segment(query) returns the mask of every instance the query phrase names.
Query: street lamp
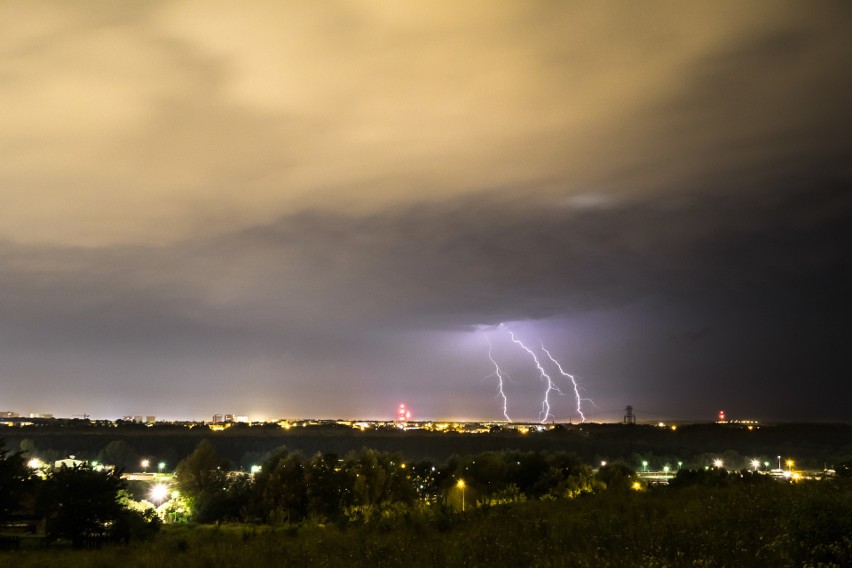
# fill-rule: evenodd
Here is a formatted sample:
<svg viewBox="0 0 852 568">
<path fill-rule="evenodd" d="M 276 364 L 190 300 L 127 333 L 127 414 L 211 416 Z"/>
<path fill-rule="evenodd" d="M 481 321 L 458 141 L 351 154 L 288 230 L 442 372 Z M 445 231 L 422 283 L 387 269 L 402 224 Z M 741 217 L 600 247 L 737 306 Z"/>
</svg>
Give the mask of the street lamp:
<svg viewBox="0 0 852 568">
<path fill-rule="evenodd" d="M 166 462 L 162 461 L 161 460 L 158 464 L 158 470 L 161 474 L 162 473 L 166 466 Z"/>
<path fill-rule="evenodd" d="M 643 471 L 644 472 L 648 471 L 647 470 L 648 462 L 644 460 L 642 461 Z"/>
<path fill-rule="evenodd" d="M 679 461 L 677 462 L 678 466 L 678 470 L 680 470 L 682 466 L 683 462 L 681 461 Z"/>
<path fill-rule="evenodd" d="M 790 459 L 787 459 L 786 462 L 787 468 L 788 466 L 788 471 L 792 471 L 792 468 L 795 464 L 794 460 Z"/>
<path fill-rule="evenodd" d="M 714 467 L 718 468 L 716 469 L 721 469 L 723 465 L 723 461 L 722 460 L 717 458 L 717 459 L 714 460 Z"/>
<path fill-rule="evenodd" d="M 147 459 L 143 459 L 141 462 L 141 467 L 143 468 L 143 472 L 147 472 L 147 470 L 150 465 L 150 461 Z"/>
<path fill-rule="evenodd" d="M 670 471 L 670 467 L 669 465 L 665 465 L 663 468 L 665 474 L 668 475 L 669 471 Z"/>
<path fill-rule="evenodd" d="M 757 472 L 759 467 L 760 467 L 760 461 L 756 459 L 754 460 L 752 460 L 751 464 L 753 467 L 755 472 Z"/>
<path fill-rule="evenodd" d="M 152 487 L 149 495 L 152 501 L 156 503 L 158 506 L 168 497 L 170 492 L 168 487 L 163 484 L 157 484 Z"/>
<path fill-rule="evenodd" d="M 460 488 L 462 496 L 462 512 L 464 512 L 465 508 L 465 484 L 464 480 L 460 479 L 459 479 L 457 483 L 457 487 Z"/>
</svg>

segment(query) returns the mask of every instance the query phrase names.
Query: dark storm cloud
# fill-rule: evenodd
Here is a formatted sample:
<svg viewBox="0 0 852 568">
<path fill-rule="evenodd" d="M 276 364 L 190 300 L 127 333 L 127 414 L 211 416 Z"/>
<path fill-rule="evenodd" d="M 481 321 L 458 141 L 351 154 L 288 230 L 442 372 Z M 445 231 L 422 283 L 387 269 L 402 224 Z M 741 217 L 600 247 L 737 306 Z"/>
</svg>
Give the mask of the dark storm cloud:
<svg viewBox="0 0 852 568">
<path fill-rule="evenodd" d="M 578 363 L 604 393 L 630 385 L 633 394 L 674 390 L 696 411 L 715 387 L 728 394 L 748 382 L 753 402 L 782 376 L 770 413 L 793 407 L 795 378 L 809 371 L 827 393 L 845 377 L 837 354 L 848 336 L 839 314 L 847 312 L 852 146 L 850 8 L 844 3 L 583 4 L 534 2 L 282 4 L 260 1 L 244 3 L 3 3 L 0 20 L 15 23 L 0 39 L 0 373 L 4 399 L 29 408 L 34 392 L 47 392 L 56 407 L 68 405 L 57 385 L 70 393 L 103 387 L 109 411 L 120 415 L 127 398 L 160 405 L 151 387 L 178 388 L 170 413 L 204 413 L 223 400 L 270 400 L 263 412 L 381 413 L 387 401 L 333 397 L 332 392 L 388 393 L 406 384 L 435 412 L 457 390 L 458 405 L 469 404 L 485 367 L 477 327 L 532 319 L 559 339 L 558 325 L 578 325 L 591 358 Z M 814 417 L 827 403 L 815 395 L 801 415 Z M 487 397 L 473 414 L 490 413 Z"/>
<path fill-rule="evenodd" d="M 317 336 L 396 326 L 460 326 L 545 317 L 627 303 L 649 296 L 681 296 L 702 301 L 731 294 L 769 293 L 823 278 L 845 267 L 849 238 L 850 200 L 844 186 L 817 183 L 805 189 L 757 192 L 749 202 L 725 192 L 669 202 L 659 200 L 588 209 L 512 200 L 501 203 L 467 198 L 454 203 L 413 208 L 379 216 L 358 217 L 312 212 L 237 233 L 165 247 L 130 247 L 111 250 L 53 249 L 5 245 L 2 308 L 18 329 L 35 329 L 85 343 L 87 328 L 100 342 L 200 340 L 199 346 L 217 339 L 262 342 L 267 333 L 283 341 L 312 343 Z"/>
</svg>

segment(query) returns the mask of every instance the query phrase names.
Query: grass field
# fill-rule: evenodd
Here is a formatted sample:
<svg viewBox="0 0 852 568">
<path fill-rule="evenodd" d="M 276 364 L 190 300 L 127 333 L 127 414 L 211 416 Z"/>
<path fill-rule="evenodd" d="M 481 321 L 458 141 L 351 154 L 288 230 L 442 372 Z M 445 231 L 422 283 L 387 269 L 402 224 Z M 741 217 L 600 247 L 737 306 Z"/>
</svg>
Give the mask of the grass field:
<svg viewBox="0 0 852 568">
<path fill-rule="evenodd" d="M 48 550 L 38 550 L 33 542 L 25 542 L 20 550 L 0 552 L 0 566 L 31 567 L 164 567 L 389 566 L 477 566 L 518 568 L 528 566 L 852 566 L 852 487 L 847 483 L 809 483 L 794 485 L 778 484 L 758 486 L 664 488 L 638 492 L 597 494 L 570 500 L 540 501 L 468 509 L 464 514 L 448 509 L 384 511 L 365 523 L 311 521 L 297 525 L 271 526 L 244 524 L 167 526 L 151 540 L 76 552 L 58 542 Z"/>
</svg>

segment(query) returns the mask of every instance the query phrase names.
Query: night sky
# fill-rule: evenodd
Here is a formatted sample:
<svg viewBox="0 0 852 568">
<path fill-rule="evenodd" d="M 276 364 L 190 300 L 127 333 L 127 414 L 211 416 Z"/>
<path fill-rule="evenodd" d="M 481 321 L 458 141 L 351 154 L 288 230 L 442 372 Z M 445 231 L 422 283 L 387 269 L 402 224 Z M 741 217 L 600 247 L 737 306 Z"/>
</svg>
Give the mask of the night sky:
<svg viewBox="0 0 852 568">
<path fill-rule="evenodd" d="M 502 409 L 489 352 L 510 376 L 505 388 L 512 420 L 538 420 L 545 387 L 528 355 L 510 341 L 508 330 L 540 353 L 541 343 L 579 380 L 588 421 L 619 420 L 630 403 L 640 419 L 712 419 L 721 408 L 733 419 L 852 421 L 849 399 L 852 301 L 852 6 L 847 2 L 399 2 L 2 1 L 0 5 L 0 411 L 206 419 L 218 412 L 254 417 L 391 418 L 401 401 L 419 418 L 502 419 Z M 563 377 L 554 376 L 566 396 L 550 396 L 553 419 L 578 421 L 573 393 Z"/>
</svg>

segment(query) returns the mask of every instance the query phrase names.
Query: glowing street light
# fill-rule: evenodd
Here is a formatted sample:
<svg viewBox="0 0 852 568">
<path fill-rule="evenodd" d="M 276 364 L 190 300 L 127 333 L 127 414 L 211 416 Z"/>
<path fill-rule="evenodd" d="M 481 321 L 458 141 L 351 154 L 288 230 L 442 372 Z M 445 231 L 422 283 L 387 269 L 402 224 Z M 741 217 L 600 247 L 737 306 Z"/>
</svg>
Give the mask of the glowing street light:
<svg viewBox="0 0 852 568">
<path fill-rule="evenodd" d="M 462 497 L 462 512 L 464 512 L 465 508 L 465 489 L 466 485 L 464 481 L 465 480 L 459 479 L 457 483 L 457 487 L 460 488 Z"/>
<path fill-rule="evenodd" d="M 158 464 L 158 470 L 161 474 L 162 473 L 166 466 L 166 462 L 162 461 L 161 460 Z"/>
<path fill-rule="evenodd" d="M 164 484 L 159 484 L 152 486 L 149 495 L 151 501 L 155 503 L 159 506 L 163 501 L 167 499 L 170 493 L 168 486 Z"/>
<path fill-rule="evenodd" d="M 143 468 L 143 472 L 147 472 L 147 470 L 150 465 L 150 461 L 147 459 L 143 459 L 141 462 L 141 467 Z"/>
<path fill-rule="evenodd" d="M 756 459 L 755 459 L 751 461 L 751 464 L 754 469 L 755 472 L 757 472 L 760 466 L 760 461 Z"/>
<path fill-rule="evenodd" d="M 44 465 L 42 461 L 38 458 L 34 457 L 27 462 L 27 466 L 31 469 L 39 469 Z"/>
<path fill-rule="evenodd" d="M 250 469 L 251 474 L 254 475 L 260 472 L 262 468 L 262 466 L 258 465 L 252 465 Z"/>
<path fill-rule="evenodd" d="M 668 475 L 668 474 L 670 470 L 670 466 L 668 464 L 663 467 L 663 469 L 665 474 Z"/>
<path fill-rule="evenodd" d="M 788 471 L 791 471 L 795 464 L 794 460 L 790 459 L 787 459 L 786 462 L 787 468 L 788 466 Z"/>
<path fill-rule="evenodd" d="M 678 470 L 680 470 L 683 464 L 682 460 L 677 462 L 678 466 Z"/>
<path fill-rule="evenodd" d="M 644 460 L 642 461 L 643 471 L 644 472 L 648 471 L 647 470 L 648 462 Z"/>
<path fill-rule="evenodd" d="M 723 465 L 723 460 L 716 458 L 713 463 L 714 465 L 717 469 L 721 469 Z"/>
</svg>

